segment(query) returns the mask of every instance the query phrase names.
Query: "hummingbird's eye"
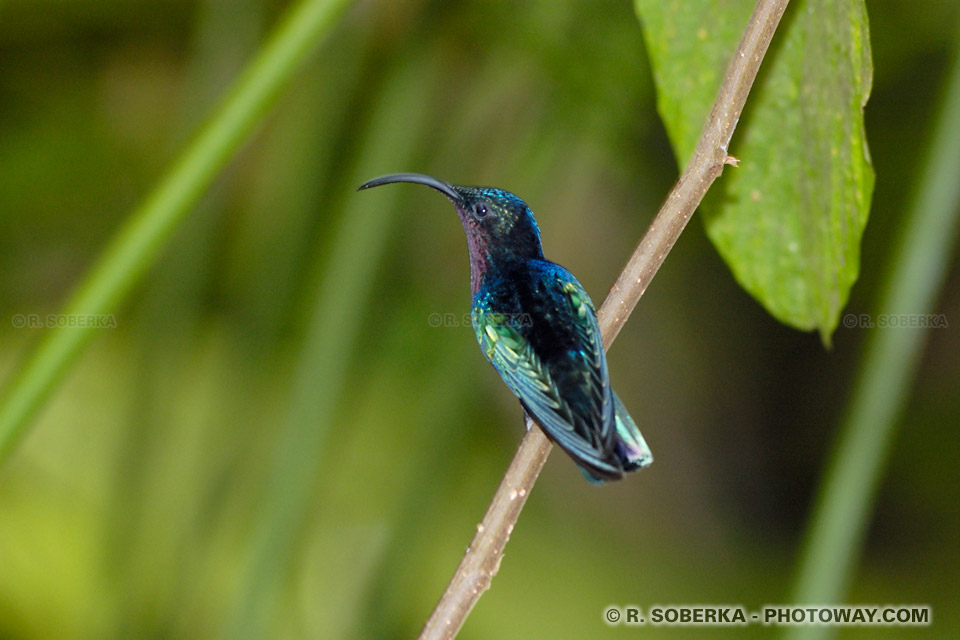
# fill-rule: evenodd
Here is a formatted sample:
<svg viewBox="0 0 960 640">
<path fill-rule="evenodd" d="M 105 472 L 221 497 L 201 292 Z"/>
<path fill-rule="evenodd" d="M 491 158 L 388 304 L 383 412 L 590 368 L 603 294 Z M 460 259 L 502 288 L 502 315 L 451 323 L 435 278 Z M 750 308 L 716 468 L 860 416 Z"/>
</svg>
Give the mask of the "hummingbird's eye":
<svg viewBox="0 0 960 640">
<path fill-rule="evenodd" d="M 474 216 L 478 219 L 482 219 L 486 217 L 488 213 L 488 208 L 486 204 L 482 203 L 477 203 L 473 205 L 473 212 Z"/>
</svg>

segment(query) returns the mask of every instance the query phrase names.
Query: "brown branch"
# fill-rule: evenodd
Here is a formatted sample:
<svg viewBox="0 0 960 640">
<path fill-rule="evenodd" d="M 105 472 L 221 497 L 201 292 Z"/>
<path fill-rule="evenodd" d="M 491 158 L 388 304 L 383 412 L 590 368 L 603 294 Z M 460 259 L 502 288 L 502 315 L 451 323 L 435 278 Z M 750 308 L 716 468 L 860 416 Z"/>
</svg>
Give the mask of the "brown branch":
<svg viewBox="0 0 960 640">
<path fill-rule="evenodd" d="M 714 180 L 720 175 L 725 164 L 736 164 L 737 160 L 727 154 L 729 143 L 766 51 L 789 0 L 759 0 L 729 67 L 694 154 L 612 288 L 598 313 L 605 349 L 613 342 Z M 454 639 L 472 609 L 499 569 L 502 553 L 522 509 L 551 449 L 551 444 L 538 427 L 527 418 L 526 423 L 528 430 L 465 554 L 452 579 L 421 633 L 420 640 Z"/>
</svg>

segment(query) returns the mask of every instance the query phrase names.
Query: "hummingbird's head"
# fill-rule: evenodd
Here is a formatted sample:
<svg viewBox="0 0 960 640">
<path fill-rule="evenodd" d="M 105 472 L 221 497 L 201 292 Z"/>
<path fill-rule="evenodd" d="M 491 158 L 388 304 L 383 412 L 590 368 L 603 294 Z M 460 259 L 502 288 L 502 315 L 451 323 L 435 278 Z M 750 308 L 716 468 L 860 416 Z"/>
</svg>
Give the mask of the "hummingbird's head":
<svg viewBox="0 0 960 640">
<path fill-rule="evenodd" d="M 360 190 L 391 183 L 406 182 L 426 185 L 444 194 L 452 203 L 456 209 L 467 237 L 471 264 L 471 281 L 475 292 L 491 264 L 503 264 L 512 260 L 543 259 L 539 229 L 532 212 L 523 200 L 511 193 L 500 189 L 488 187 L 469 187 L 453 185 L 427 175 L 412 173 L 390 174 L 376 178 L 362 185 Z"/>
</svg>

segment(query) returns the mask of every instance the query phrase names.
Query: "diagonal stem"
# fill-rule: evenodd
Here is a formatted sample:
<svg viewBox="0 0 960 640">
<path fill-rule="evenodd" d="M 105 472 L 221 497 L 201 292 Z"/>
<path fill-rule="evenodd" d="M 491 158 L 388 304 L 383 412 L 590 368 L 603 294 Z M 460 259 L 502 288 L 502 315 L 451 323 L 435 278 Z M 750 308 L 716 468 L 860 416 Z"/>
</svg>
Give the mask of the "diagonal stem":
<svg viewBox="0 0 960 640">
<path fill-rule="evenodd" d="M 729 143 L 761 63 L 789 0 L 759 0 L 732 60 L 693 156 L 627 263 L 597 314 L 605 348 L 609 348 L 711 185 L 721 173 L 724 165 L 737 163 L 727 153 Z M 526 500 L 553 446 L 539 428 L 530 428 L 534 423 L 528 419 L 526 435 L 506 472 L 470 545 L 448 586 L 421 633 L 420 640 L 450 639 L 456 636 L 470 612 L 499 569 L 503 551 Z"/>
</svg>

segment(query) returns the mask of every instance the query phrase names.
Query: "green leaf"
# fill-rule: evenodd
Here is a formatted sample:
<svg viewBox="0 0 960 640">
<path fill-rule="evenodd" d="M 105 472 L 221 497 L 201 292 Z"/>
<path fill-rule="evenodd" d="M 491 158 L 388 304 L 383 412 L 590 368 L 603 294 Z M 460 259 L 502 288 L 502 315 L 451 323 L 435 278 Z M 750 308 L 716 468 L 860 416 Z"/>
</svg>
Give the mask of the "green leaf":
<svg viewBox="0 0 960 640">
<path fill-rule="evenodd" d="M 729 151 L 740 160 L 739 168 L 728 169 L 701 207 L 709 236 L 740 284 L 780 321 L 803 330 L 817 329 L 828 344 L 859 271 L 860 241 L 868 215 L 874 177 L 864 132 L 863 109 L 871 89 L 872 67 L 866 11 L 862 0 L 802 0 L 790 4 L 766 56 Z M 658 109 L 678 158 L 683 163 L 691 156 L 729 63 L 755 4 L 754 0 L 713 0 L 704 2 L 635 0 L 657 85 Z"/>
</svg>

